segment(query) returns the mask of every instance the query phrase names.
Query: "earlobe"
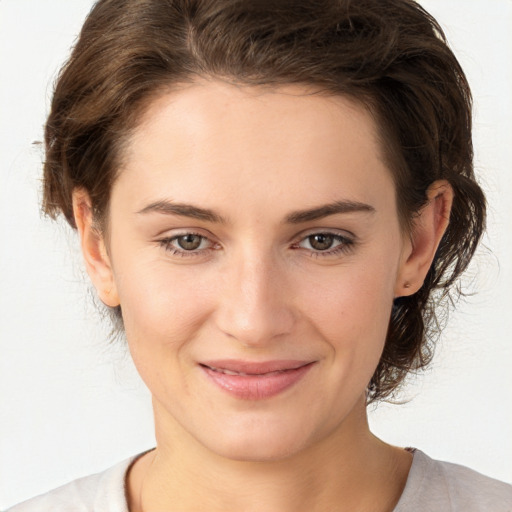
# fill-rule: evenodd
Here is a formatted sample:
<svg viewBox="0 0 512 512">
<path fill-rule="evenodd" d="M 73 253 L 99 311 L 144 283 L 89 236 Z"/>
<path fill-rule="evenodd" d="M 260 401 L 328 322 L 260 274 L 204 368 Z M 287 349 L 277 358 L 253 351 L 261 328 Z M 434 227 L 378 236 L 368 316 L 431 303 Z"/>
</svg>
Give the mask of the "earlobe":
<svg viewBox="0 0 512 512">
<path fill-rule="evenodd" d="M 421 287 L 432 263 L 438 247 L 449 223 L 450 213 L 453 201 L 453 189 L 447 180 L 438 180 L 431 185 L 427 191 L 428 202 L 420 211 L 414 222 L 409 242 L 398 273 L 395 289 L 395 297 L 406 296 L 416 293 Z"/>
<path fill-rule="evenodd" d="M 75 189 L 73 192 L 73 210 L 75 221 L 80 238 L 82 252 L 86 268 L 101 301 L 106 305 L 110 307 L 117 307 L 120 303 L 115 284 L 110 258 L 108 254 L 103 236 L 94 224 L 92 205 L 88 192 L 83 189 Z"/>
</svg>

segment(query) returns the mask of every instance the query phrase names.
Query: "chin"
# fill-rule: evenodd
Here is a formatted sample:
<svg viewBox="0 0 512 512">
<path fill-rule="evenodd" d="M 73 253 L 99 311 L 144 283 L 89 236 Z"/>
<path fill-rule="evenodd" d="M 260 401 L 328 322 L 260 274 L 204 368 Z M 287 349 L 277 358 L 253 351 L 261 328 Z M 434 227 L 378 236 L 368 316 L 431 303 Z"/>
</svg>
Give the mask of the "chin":
<svg viewBox="0 0 512 512">
<path fill-rule="evenodd" d="M 303 446 L 299 444 L 287 442 L 283 443 L 283 439 L 279 440 L 257 439 L 251 438 L 244 441 L 239 440 L 235 443 L 224 443 L 220 446 L 214 446 L 208 447 L 218 455 L 224 458 L 235 461 L 246 462 L 274 462 L 284 460 L 300 452 Z"/>
<path fill-rule="evenodd" d="M 318 435 L 312 425 L 304 425 L 304 421 L 278 422 L 253 418 L 246 418 L 246 422 L 240 422 L 236 425 L 217 424 L 215 429 L 210 429 L 206 438 L 204 430 L 195 438 L 210 451 L 224 458 L 236 461 L 257 462 L 272 462 L 286 459 L 297 454 L 315 442 Z"/>
</svg>

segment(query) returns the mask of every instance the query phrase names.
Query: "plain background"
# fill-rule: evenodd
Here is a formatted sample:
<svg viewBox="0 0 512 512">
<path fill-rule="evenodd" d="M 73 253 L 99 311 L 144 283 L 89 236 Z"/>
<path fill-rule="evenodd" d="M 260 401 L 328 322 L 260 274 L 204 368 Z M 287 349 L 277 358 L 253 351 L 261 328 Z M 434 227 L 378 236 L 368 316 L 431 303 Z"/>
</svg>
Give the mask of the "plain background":
<svg viewBox="0 0 512 512">
<path fill-rule="evenodd" d="M 1 0 L 0 5 L 1 98 L 0 143 L 0 509 L 86 474 L 93 473 L 154 445 L 150 398 L 134 371 L 121 342 L 114 346 L 108 342 L 109 325 L 96 312 L 83 270 L 76 237 L 66 225 L 42 218 L 39 209 L 42 148 L 32 142 L 42 140 L 42 130 L 54 78 L 92 4 L 91 0 Z M 512 40 L 512 4 L 511 0 L 425 0 L 421 3 L 440 21 L 469 78 L 475 97 L 475 128 L 476 168 L 490 203 L 488 235 L 463 285 L 475 294 L 460 302 L 446 329 L 430 371 L 411 382 L 402 395 L 411 401 L 401 406 L 384 404 L 369 415 L 376 434 L 400 446 L 417 446 L 435 458 L 461 463 L 502 480 L 512 482 L 512 342 Z"/>
</svg>

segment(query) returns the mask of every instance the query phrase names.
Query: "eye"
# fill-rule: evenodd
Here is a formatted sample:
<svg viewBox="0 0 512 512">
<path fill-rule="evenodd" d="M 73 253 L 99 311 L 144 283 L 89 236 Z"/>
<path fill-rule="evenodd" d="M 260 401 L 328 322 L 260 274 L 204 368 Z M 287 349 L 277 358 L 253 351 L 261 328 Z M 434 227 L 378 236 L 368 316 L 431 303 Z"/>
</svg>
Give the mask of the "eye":
<svg viewBox="0 0 512 512">
<path fill-rule="evenodd" d="M 191 251 L 199 249 L 204 241 L 204 237 L 191 233 L 187 233 L 189 234 L 179 236 L 173 239 L 179 247 L 187 251 Z"/>
<path fill-rule="evenodd" d="M 355 242 L 349 237 L 334 233 L 326 232 L 318 232 L 310 234 L 301 240 L 295 247 L 307 250 L 314 256 L 333 256 L 347 251 L 352 248 Z"/>
<path fill-rule="evenodd" d="M 312 249 L 320 251 L 325 251 L 332 248 L 336 241 L 336 237 L 332 234 L 326 233 L 320 233 L 314 234 L 309 236 L 305 239 Z"/>
<path fill-rule="evenodd" d="M 159 244 L 164 247 L 164 249 L 174 255 L 182 256 L 182 257 L 199 255 L 205 253 L 210 250 L 215 248 L 215 244 L 205 236 L 192 232 L 188 232 L 169 237 L 159 240 Z"/>
</svg>

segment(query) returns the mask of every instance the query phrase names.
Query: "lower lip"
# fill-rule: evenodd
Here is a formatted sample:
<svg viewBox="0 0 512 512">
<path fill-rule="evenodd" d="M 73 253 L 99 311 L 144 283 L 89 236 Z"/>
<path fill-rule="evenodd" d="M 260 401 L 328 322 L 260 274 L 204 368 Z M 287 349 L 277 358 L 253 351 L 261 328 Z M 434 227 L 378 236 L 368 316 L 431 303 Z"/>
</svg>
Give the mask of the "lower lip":
<svg viewBox="0 0 512 512">
<path fill-rule="evenodd" d="M 248 400 L 260 400 L 272 397 L 284 391 L 300 381 L 310 370 L 314 363 L 310 363 L 298 368 L 283 371 L 264 374 L 252 375 L 232 375 L 219 372 L 205 366 L 200 366 L 206 374 L 216 385 L 236 398 Z"/>
</svg>

